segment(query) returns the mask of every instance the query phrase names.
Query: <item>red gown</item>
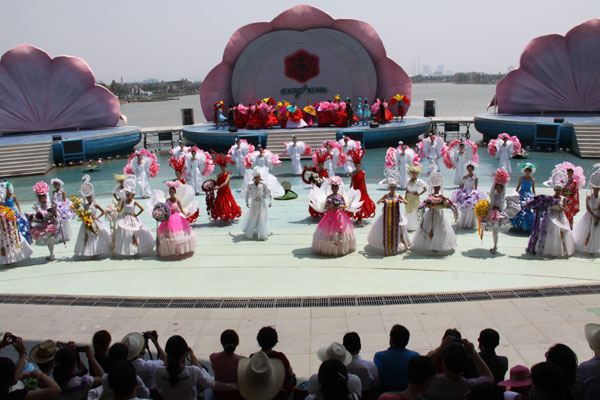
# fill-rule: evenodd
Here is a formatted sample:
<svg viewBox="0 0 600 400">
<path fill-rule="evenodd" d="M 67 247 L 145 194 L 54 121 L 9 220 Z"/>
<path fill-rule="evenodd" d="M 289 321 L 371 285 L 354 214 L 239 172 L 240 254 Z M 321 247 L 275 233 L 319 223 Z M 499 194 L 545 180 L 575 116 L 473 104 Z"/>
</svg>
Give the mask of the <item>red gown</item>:
<svg viewBox="0 0 600 400">
<path fill-rule="evenodd" d="M 247 129 L 261 129 L 263 128 L 259 111 L 254 111 L 248 110 L 248 115 L 249 115 L 247 123 Z"/>
<path fill-rule="evenodd" d="M 240 128 L 244 128 L 247 124 L 248 118 L 247 114 L 242 114 L 237 107 L 234 110 L 234 123 L 236 127 Z"/>
<path fill-rule="evenodd" d="M 378 111 L 376 117 L 375 116 L 375 121 L 381 124 L 384 124 L 389 122 L 393 119 L 393 115 L 389 108 L 386 108 L 385 111 L 385 120 L 381 122 L 381 118 L 380 111 Z"/>
<path fill-rule="evenodd" d="M 211 217 L 214 221 L 220 218 L 225 222 L 241 217 L 241 209 L 235 201 L 231 192 L 229 184 L 227 185 L 219 189 L 218 188 L 214 206 L 211 211 Z M 229 172 L 226 172 L 217 178 L 217 186 L 222 185 L 230 174 Z"/>
<path fill-rule="evenodd" d="M 563 194 L 566 200 L 565 203 L 566 209 L 565 214 L 571 226 L 571 230 L 573 227 L 573 219 L 575 215 L 579 212 L 579 198 L 578 185 L 575 180 L 570 180 L 572 181 L 568 181 L 563 190 Z"/>
<path fill-rule="evenodd" d="M 353 175 L 351 183 L 352 188 L 361 192 L 361 196 L 360 200 L 364 202 L 363 203 L 359 212 L 355 213 L 349 213 L 349 216 L 353 219 L 360 220 L 368 218 L 373 218 L 375 215 L 376 208 L 375 204 L 369 196 L 367 190 L 365 182 L 365 172 L 361 169 L 357 174 Z"/>
</svg>

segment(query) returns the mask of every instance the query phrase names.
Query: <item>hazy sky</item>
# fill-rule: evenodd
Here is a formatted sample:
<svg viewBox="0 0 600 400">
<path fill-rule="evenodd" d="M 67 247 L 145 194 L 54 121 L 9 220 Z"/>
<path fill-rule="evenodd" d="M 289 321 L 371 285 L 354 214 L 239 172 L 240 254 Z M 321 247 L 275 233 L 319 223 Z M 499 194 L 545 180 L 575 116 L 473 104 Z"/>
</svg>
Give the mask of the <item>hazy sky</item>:
<svg viewBox="0 0 600 400">
<path fill-rule="evenodd" d="M 462 71 L 505 72 L 509 65 L 517 65 L 524 46 L 534 37 L 551 33 L 565 34 L 572 27 L 591 18 L 600 17 L 600 0 L 460 0 L 380 1 L 358 0 L 314 1 L 307 3 L 285 0 L 272 1 L 242 0 L 104 0 L 100 1 L 78 0 L 19 0 L 3 2 L 0 18 L 0 49 L 2 53 L 20 43 L 31 43 L 49 52 L 52 56 L 67 54 L 85 58 L 98 79 L 109 83 L 112 79 L 130 81 L 154 78 L 168 80 L 181 78 L 202 79 L 221 59 L 223 50 L 232 33 L 238 28 L 251 22 L 268 21 L 286 9 L 298 4 L 310 4 L 323 10 L 336 18 L 354 18 L 370 23 L 381 36 L 389 56 L 411 74 L 414 62 L 420 57 L 421 66 L 444 64 L 447 70 Z"/>
</svg>

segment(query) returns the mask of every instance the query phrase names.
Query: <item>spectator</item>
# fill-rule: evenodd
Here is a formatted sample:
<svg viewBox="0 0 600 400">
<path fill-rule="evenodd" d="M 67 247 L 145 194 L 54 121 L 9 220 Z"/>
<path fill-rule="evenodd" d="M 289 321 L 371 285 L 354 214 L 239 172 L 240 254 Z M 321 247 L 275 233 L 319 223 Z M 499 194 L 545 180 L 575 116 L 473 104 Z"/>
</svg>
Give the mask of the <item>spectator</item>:
<svg viewBox="0 0 600 400">
<path fill-rule="evenodd" d="M 362 386 L 360 378 L 353 374 L 349 374 L 345 366 L 352 361 L 352 356 L 343 345 L 333 342 L 329 347 L 320 348 L 317 352 L 318 359 L 324 363 L 329 360 L 337 360 L 342 363 L 346 372 L 346 377 L 344 381 L 348 388 L 348 393 L 354 394 L 360 399 L 362 391 Z M 308 383 L 308 389 L 309 393 L 316 396 L 321 393 L 320 380 L 319 375 L 315 374 L 310 377 Z"/>
<path fill-rule="evenodd" d="M 489 368 L 477 352 L 473 344 L 464 338 L 461 343 L 456 343 L 453 337 L 446 337 L 438 349 L 434 350 L 434 355 L 443 353 L 443 357 L 444 373 L 436 375 L 431 385 L 425 394 L 425 398 L 429 400 L 460 400 L 464 399 L 465 393 L 475 386 L 482 383 L 493 381 L 493 376 Z M 479 378 L 472 378 L 468 379 L 463 376 L 469 356 L 473 361 L 480 376 Z"/>
<path fill-rule="evenodd" d="M 390 332 L 389 347 L 387 350 L 376 353 L 374 357 L 374 362 L 377 367 L 382 387 L 384 391 L 401 391 L 407 389 L 408 383 L 406 372 L 407 365 L 411 358 L 420 355 L 416 352 L 406 349 L 410 336 L 408 329 L 401 325 L 397 324 L 392 327 Z"/>
<path fill-rule="evenodd" d="M 531 400 L 567 400 L 568 387 L 563 372 L 556 364 L 549 362 L 542 362 L 533 366 L 531 370 L 532 380 L 532 386 L 529 398 Z"/>
<path fill-rule="evenodd" d="M 576 355 L 570 347 L 560 343 L 551 347 L 546 354 L 546 361 L 556 364 L 562 371 L 566 381 L 570 398 L 577 400 L 583 399 L 584 393 L 584 386 L 582 382 L 577 379 L 578 360 Z"/>
<path fill-rule="evenodd" d="M 239 343 L 239 335 L 233 330 L 228 329 L 222 332 L 220 339 L 221 344 L 224 350 L 218 353 L 214 353 L 209 356 L 214 375 L 216 381 L 235 384 L 237 383 L 237 372 L 239 361 L 243 357 L 234 353 Z"/>
<path fill-rule="evenodd" d="M 356 400 L 360 399 L 360 391 L 356 392 L 352 392 L 349 388 L 348 373 L 344 363 L 337 359 L 333 358 L 323 362 L 319 369 L 318 376 L 319 390 L 317 394 L 310 394 L 305 400 Z"/>
<path fill-rule="evenodd" d="M 38 367 L 42 372 L 51 377 L 53 375 L 53 371 L 55 362 L 55 356 L 58 349 L 56 344 L 57 343 L 51 340 L 47 340 L 33 347 L 30 352 L 29 357 L 31 361 L 35 362 Z"/>
<path fill-rule="evenodd" d="M 577 375 L 579 380 L 583 383 L 585 400 L 593 400 L 600 399 L 600 324 L 590 323 L 585 325 L 584 333 L 587 341 L 594 354 L 594 355 L 591 359 L 580 364 L 579 366 Z"/>
<path fill-rule="evenodd" d="M 405 391 L 399 392 L 390 392 L 382 394 L 379 398 L 379 400 L 424 400 L 423 396 L 431 384 L 436 374 L 435 366 L 431 358 L 422 356 L 416 356 L 410 360 L 407 367 L 408 387 Z"/>
<path fill-rule="evenodd" d="M 19 360 L 16 367 L 13 361 L 8 358 L 0 357 L 0 399 L 7 400 L 46 400 L 52 399 L 59 395 L 61 391 L 59 385 L 39 369 L 29 372 L 23 373 L 19 378 L 34 378 L 44 387 L 31 392 L 26 389 L 19 389 L 11 391 L 11 387 L 18 382 L 17 371 L 21 371 L 26 361 L 26 351 L 21 353 L 22 348 L 14 347 L 19 353 Z"/>
<path fill-rule="evenodd" d="M 285 366 L 286 376 L 284 383 L 284 389 L 289 392 L 291 391 L 296 384 L 296 378 L 289 361 L 284 353 L 283 353 L 272 350 L 278 342 L 278 335 L 275 329 L 271 327 L 262 327 L 257 334 L 257 341 L 262 351 L 270 358 L 275 358 L 281 360 Z"/>
<path fill-rule="evenodd" d="M 491 382 L 486 383 L 482 383 L 474 387 L 469 391 L 465 394 L 465 400 L 504 400 L 504 395 L 502 389 L 498 386 Z"/>
<path fill-rule="evenodd" d="M 265 353 L 260 351 L 247 358 L 243 358 L 239 360 L 238 369 L 238 384 L 240 393 L 243 398 L 247 400 L 267 400 L 275 398 L 281 390 L 286 376 L 286 369 L 284 363 L 278 358 L 271 358 Z"/>
<path fill-rule="evenodd" d="M 94 356 L 99 365 L 101 366 L 106 373 L 110 368 L 110 363 L 108 353 L 110 345 L 112 339 L 110 333 L 105 330 L 101 330 L 96 332 L 93 336 L 92 340 L 92 344 L 94 352 Z M 89 372 L 91 376 L 103 376 L 98 374 L 97 374 L 90 364 L 89 367 Z"/>
<path fill-rule="evenodd" d="M 508 369 L 508 357 L 496 355 L 496 349 L 500 341 L 499 333 L 493 329 L 489 328 L 481 331 L 478 339 L 480 352 L 479 354 L 491 370 L 494 377 L 494 382 L 497 383 L 503 380 Z"/>
<path fill-rule="evenodd" d="M 146 340 L 143 334 L 136 332 L 130 333 L 123 338 L 121 342 L 127 346 L 128 350 L 128 360 L 130 360 L 135 368 L 138 375 L 142 379 L 144 383 L 151 391 L 155 386 L 154 376 L 157 368 L 162 367 L 166 361 L 166 354 L 158 342 L 158 335 L 156 331 L 153 331 L 151 335 L 149 335 L 158 353 L 158 360 L 144 360 Z"/>
<path fill-rule="evenodd" d="M 353 374 L 359 377 L 362 387 L 363 392 L 372 392 L 377 393 L 380 388 L 379 372 L 375 364 L 371 361 L 363 360 L 359 354 L 361 349 L 361 343 L 360 336 L 355 332 L 349 332 L 344 335 L 343 344 L 347 351 L 351 354 L 352 358 L 351 362 L 346 365 L 349 374 Z"/>
<path fill-rule="evenodd" d="M 108 354 L 110 366 L 121 361 L 127 361 L 128 351 L 127 347 L 121 343 L 115 343 L 110 348 Z M 111 388 L 109 374 L 104 374 L 102 377 L 102 400 L 111 400 L 116 398 Z M 136 389 L 136 396 L 139 398 L 149 398 L 150 394 L 149 390 L 140 377 L 136 375 L 137 384 Z M 135 367 L 131 366 L 135 373 Z"/>
<path fill-rule="evenodd" d="M 461 332 L 454 328 L 449 328 L 445 330 L 442 338 L 442 342 L 446 337 L 453 337 L 457 342 L 461 342 L 462 338 Z M 442 353 L 438 357 L 433 358 L 436 368 L 437 373 L 443 373 L 444 370 L 443 365 Z M 431 357 L 431 352 L 426 356 Z M 471 369 L 467 368 L 467 371 Z M 477 377 L 475 376 L 469 376 L 472 377 Z"/>
<path fill-rule="evenodd" d="M 73 344 L 62 347 L 58 350 L 55 357 L 54 378 L 56 382 L 61 388 L 61 393 L 56 399 L 64 400 L 79 399 L 86 398 L 90 389 L 100 386 L 102 383 L 102 377 L 92 377 L 88 375 L 82 376 L 78 376 L 79 371 L 78 367 L 81 363 L 79 355 L 75 349 Z M 93 350 L 90 346 L 86 346 L 86 355 L 90 363 L 95 370 L 103 374 L 102 367 L 95 361 Z"/>
<path fill-rule="evenodd" d="M 531 374 L 529 368 L 521 365 L 516 365 L 510 369 L 510 376 L 508 380 L 498 382 L 499 386 L 506 388 L 507 392 L 505 392 L 505 398 L 510 399 L 527 399 L 531 386 Z"/>
<path fill-rule="evenodd" d="M 139 378 L 136 373 L 135 367 L 127 360 L 121 360 L 112 364 L 111 368 L 107 376 L 111 391 L 114 393 L 114 400 L 138 400 L 136 389 L 137 383 Z M 104 391 L 102 397 L 104 397 L 106 393 Z"/>
</svg>

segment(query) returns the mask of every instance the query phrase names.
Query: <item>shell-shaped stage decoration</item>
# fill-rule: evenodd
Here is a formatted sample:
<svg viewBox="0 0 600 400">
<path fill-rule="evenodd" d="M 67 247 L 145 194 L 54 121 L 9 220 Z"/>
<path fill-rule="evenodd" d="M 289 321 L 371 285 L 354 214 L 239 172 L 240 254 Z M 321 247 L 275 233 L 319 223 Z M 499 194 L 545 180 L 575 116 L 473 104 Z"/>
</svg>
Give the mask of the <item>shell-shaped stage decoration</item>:
<svg viewBox="0 0 600 400">
<path fill-rule="evenodd" d="M 121 117 L 119 100 L 108 90 L 97 84 L 92 71 L 86 62 L 80 58 L 68 56 L 60 56 L 53 58 L 43 50 L 28 44 L 22 44 L 6 52 L 0 60 L 0 133 L 13 132 L 34 132 L 64 129 L 113 127 L 117 125 Z"/>
<path fill-rule="evenodd" d="M 508 73 L 497 85 L 496 94 L 499 113 L 565 112 L 600 112 L 600 19 L 591 19 L 573 28 L 564 36 L 557 34 L 543 36 L 533 39 L 527 46 L 521 55 L 519 68 Z"/>
</svg>

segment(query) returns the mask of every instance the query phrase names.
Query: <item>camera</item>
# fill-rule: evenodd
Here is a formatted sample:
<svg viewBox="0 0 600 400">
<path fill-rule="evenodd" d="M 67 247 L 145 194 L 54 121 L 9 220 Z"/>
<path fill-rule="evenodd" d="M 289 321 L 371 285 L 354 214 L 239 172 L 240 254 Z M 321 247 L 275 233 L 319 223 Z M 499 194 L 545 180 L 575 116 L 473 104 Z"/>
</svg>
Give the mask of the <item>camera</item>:
<svg viewBox="0 0 600 400">
<path fill-rule="evenodd" d="M 6 342 L 9 343 L 14 343 L 17 339 L 18 338 L 14 335 L 10 333 L 6 333 L 5 338 L 6 336 Z"/>
<path fill-rule="evenodd" d="M 85 353 L 87 349 L 87 346 L 75 346 L 75 350 L 79 353 Z M 70 342 L 64 343 L 66 342 L 57 342 L 56 345 L 60 348 L 70 347 Z"/>
<path fill-rule="evenodd" d="M 156 337 L 156 331 L 145 331 L 144 333 L 143 331 L 143 336 L 146 341 L 149 340 L 151 340 Z"/>
</svg>

